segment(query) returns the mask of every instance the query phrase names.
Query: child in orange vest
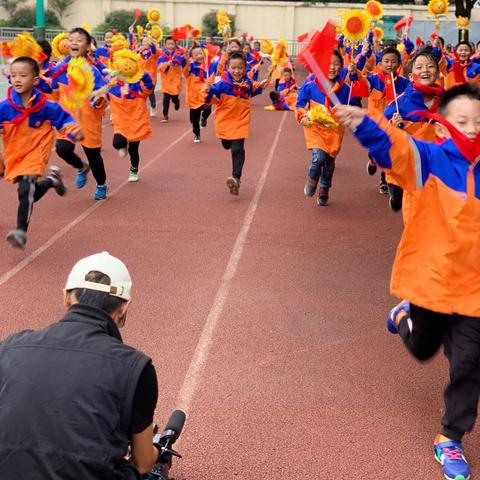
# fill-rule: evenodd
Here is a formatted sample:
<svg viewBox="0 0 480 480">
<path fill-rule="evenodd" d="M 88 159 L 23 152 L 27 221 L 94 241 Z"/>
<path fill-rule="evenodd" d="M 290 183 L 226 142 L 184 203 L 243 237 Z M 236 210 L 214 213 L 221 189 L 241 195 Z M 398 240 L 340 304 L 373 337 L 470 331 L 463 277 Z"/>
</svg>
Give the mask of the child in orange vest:
<svg viewBox="0 0 480 480">
<path fill-rule="evenodd" d="M 238 195 L 245 158 L 244 144 L 249 135 L 251 98 L 262 93 L 268 80 L 257 83 L 250 80 L 246 75 L 246 59 L 242 52 L 232 52 L 226 65 L 227 69 L 222 76 L 221 80 L 213 85 L 207 84 L 205 89 L 207 93 L 206 101 L 209 103 L 213 100 L 217 105 L 214 113 L 216 134 L 225 149 L 231 150 L 232 160 L 232 175 L 227 178 L 227 185 L 232 195 Z"/>
<path fill-rule="evenodd" d="M 335 113 L 343 124 L 352 128 L 358 140 L 367 148 L 380 166 L 388 170 L 402 188 L 420 194 L 414 204 L 414 212 L 402 235 L 392 270 L 391 293 L 404 300 L 392 310 L 387 321 L 387 329 L 394 334 L 399 334 L 410 353 L 418 360 L 425 361 L 433 357 L 442 346 L 449 362 L 450 382 L 444 393 L 445 411 L 442 422 L 442 431 L 435 439 L 433 447 L 436 460 L 442 464 L 444 477 L 451 480 L 470 479 L 470 469 L 463 451 L 462 437 L 475 425 L 480 394 L 480 275 L 478 267 L 480 263 L 480 117 L 480 88 L 467 82 L 446 91 L 441 97 L 437 114 L 433 114 L 437 136 L 444 141 L 440 144 L 420 141 L 412 138 L 405 132 L 392 126 L 385 118 L 374 119 L 355 107 L 339 107 Z"/>
<path fill-rule="evenodd" d="M 54 188 L 61 197 L 67 192 L 63 182 L 61 171 L 58 167 L 51 166 L 45 180 L 38 180 L 44 173 L 50 156 L 54 137 L 54 128 L 60 133 L 68 136 L 73 141 L 81 140 L 82 136 L 72 117 L 57 104 L 47 101 L 46 95 L 34 87 L 38 82 L 40 73 L 38 63 L 28 57 L 19 57 L 11 64 L 11 83 L 6 100 L 0 102 L 0 123 L 4 139 L 5 179 L 18 184 L 18 195 L 19 203 L 17 217 L 17 228 L 7 233 L 7 240 L 13 247 L 24 248 L 27 240 L 27 232 L 34 203 L 41 199 L 49 189 Z"/>
<path fill-rule="evenodd" d="M 183 68 L 185 68 L 186 60 L 182 50 L 178 49 L 175 40 L 170 37 L 165 40 L 165 48 L 161 51 L 158 62 L 161 79 L 161 91 L 163 94 L 163 117 L 162 122 L 167 122 L 169 118 L 169 107 L 171 101 L 174 104 L 175 110 L 179 110 L 180 106 L 179 94 L 181 93 Z"/>
</svg>

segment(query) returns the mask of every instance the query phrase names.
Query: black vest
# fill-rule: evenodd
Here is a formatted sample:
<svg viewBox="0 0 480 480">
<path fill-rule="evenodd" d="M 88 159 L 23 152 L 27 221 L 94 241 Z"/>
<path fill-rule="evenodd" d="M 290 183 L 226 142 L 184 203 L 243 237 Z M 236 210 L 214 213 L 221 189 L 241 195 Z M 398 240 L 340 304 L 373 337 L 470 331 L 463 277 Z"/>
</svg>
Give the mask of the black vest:
<svg viewBox="0 0 480 480">
<path fill-rule="evenodd" d="M 41 330 L 21 332 L 13 335 L 0 344 L 0 479 L 5 480 L 111 480 L 136 478 L 136 474 L 126 466 L 123 459 L 129 443 L 128 433 L 130 426 L 133 398 L 140 374 L 150 359 L 142 353 L 123 344 L 118 328 L 108 314 L 96 308 L 83 305 L 74 305 L 61 321 Z"/>
</svg>

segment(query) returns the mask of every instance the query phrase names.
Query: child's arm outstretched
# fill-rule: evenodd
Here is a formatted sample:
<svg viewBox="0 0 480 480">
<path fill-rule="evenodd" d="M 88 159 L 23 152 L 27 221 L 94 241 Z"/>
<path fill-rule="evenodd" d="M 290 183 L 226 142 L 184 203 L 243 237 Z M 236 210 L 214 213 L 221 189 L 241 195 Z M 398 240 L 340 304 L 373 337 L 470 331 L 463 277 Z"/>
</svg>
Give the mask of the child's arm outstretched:
<svg viewBox="0 0 480 480">
<path fill-rule="evenodd" d="M 342 105 L 335 108 L 335 116 L 343 125 L 352 129 L 356 137 L 369 152 L 380 167 L 389 171 L 402 188 L 409 191 L 413 191 L 423 187 L 429 175 L 430 169 L 429 157 L 434 155 L 433 149 L 439 146 L 415 140 L 405 132 L 392 126 L 386 118 L 382 117 L 376 120 L 365 114 L 360 108 Z"/>
</svg>

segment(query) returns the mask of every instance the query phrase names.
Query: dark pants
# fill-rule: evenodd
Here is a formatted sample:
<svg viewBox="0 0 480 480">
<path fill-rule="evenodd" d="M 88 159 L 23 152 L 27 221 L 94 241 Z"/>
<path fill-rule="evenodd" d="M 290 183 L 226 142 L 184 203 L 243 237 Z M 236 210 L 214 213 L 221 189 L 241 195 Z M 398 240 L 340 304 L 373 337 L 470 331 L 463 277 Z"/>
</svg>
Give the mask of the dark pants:
<svg viewBox="0 0 480 480">
<path fill-rule="evenodd" d="M 312 151 L 312 155 L 311 164 L 308 171 L 308 176 L 315 180 L 320 180 L 320 187 L 325 188 L 330 188 L 332 183 L 333 174 L 335 169 L 335 159 L 322 150 L 315 147 Z"/>
<path fill-rule="evenodd" d="M 156 98 L 155 91 L 154 91 L 149 95 L 149 99 L 151 107 L 154 109 L 156 108 Z"/>
<path fill-rule="evenodd" d="M 124 148 L 128 148 L 128 152 L 130 157 L 131 167 L 131 171 L 138 171 L 139 164 L 140 160 L 139 155 L 139 149 L 140 141 L 132 142 L 128 142 L 126 138 L 120 134 L 114 134 L 113 141 L 113 147 L 117 150 Z"/>
<path fill-rule="evenodd" d="M 179 96 L 177 95 L 172 95 L 165 93 L 164 92 L 163 99 L 163 114 L 164 116 L 168 116 L 170 102 L 171 100 L 174 105 L 179 105 Z"/>
<path fill-rule="evenodd" d="M 97 185 L 104 185 L 106 182 L 106 174 L 103 160 L 100 148 L 90 148 L 83 146 L 83 148 L 93 175 L 96 181 Z M 82 161 L 75 152 L 75 145 L 69 141 L 63 140 L 57 140 L 56 145 L 56 153 L 65 161 L 70 165 L 77 169 L 81 169 L 85 166 Z"/>
<path fill-rule="evenodd" d="M 470 431 L 474 426 L 476 418 L 480 392 L 480 318 L 456 314 L 443 314 L 431 311 L 411 304 L 411 312 L 412 332 L 409 327 L 408 318 L 403 318 L 398 325 L 400 335 L 407 348 L 413 356 L 419 360 L 424 361 L 433 357 L 442 345 L 450 366 L 450 382 L 444 391 L 445 412 L 442 422 L 444 436 L 460 442 L 464 433 Z"/>
<path fill-rule="evenodd" d="M 41 199 L 50 188 L 52 188 L 53 184 L 51 179 L 39 180 L 37 176 L 28 176 L 17 177 L 18 185 L 18 197 L 19 203 L 17 213 L 17 228 L 26 232 L 30 221 L 34 203 Z"/>
<path fill-rule="evenodd" d="M 192 125 L 193 134 L 196 136 L 200 136 L 200 119 L 207 120 L 211 113 L 211 108 L 208 104 L 203 106 L 196 109 L 190 109 L 190 121 Z"/>
<path fill-rule="evenodd" d="M 232 176 L 237 179 L 241 178 L 243 166 L 245 161 L 245 152 L 244 145 L 245 139 L 228 140 L 222 139 L 221 142 L 223 147 L 228 150 L 231 150 L 232 160 Z"/>
</svg>

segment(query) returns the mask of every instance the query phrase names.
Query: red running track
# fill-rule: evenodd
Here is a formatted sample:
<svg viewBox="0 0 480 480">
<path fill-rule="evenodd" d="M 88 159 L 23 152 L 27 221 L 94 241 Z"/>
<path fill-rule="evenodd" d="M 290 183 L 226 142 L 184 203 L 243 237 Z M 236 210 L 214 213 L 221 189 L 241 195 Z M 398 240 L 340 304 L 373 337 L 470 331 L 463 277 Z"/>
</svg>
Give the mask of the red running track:
<svg viewBox="0 0 480 480">
<path fill-rule="evenodd" d="M 254 101 L 251 138 L 247 142 L 247 159 L 239 198 L 230 196 L 224 182 L 230 171 L 230 158 L 215 138 L 211 123 L 203 133 L 203 144 L 193 145 L 187 111 L 173 112 L 167 125 L 154 118 L 155 139 L 143 144 L 139 184 L 126 184 L 128 161 L 118 158 L 110 145 L 111 127 L 105 127 L 105 154 L 111 195 L 106 202 L 94 203 L 92 178 L 84 190 L 71 189 L 64 200 L 51 192 L 35 207 L 26 251 L 15 251 L 5 243 L 0 252 L 0 337 L 26 327 L 42 327 L 62 315 L 61 291 L 70 267 L 81 257 L 104 249 L 126 261 L 134 279 L 134 299 L 123 335 L 125 341 L 152 356 L 160 377 L 160 397 L 156 418 L 161 424 L 177 405 L 187 409 L 188 421 L 179 447 L 185 458 L 175 463 L 174 475 L 177 480 L 223 479 L 375 479 L 442 478 L 440 467 L 434 462 L 431 447 L 442 413 L 442 390 L 447 378 L 446 363 L 441 357 L 421 366 L 408 356 L 398 338 L 385 332 L 385 316 L 395 301 L 387 294 L 390 268 L 401 229 L 401 217 L 390 212 L 385 198 L 376 193 L 377 181 L 364 173 L 365 154 L 348 134 L 337 162 L 330 207 L 319 207 L 302 193 L 309 158 L 301 132 L 291 113 L 267 112 L 261 107 L 267 96 Z M 0 191 L 2 236 L 15 224 L 16 188 L 2 181 Z M 480 470 L 478 435 L 467 438 L 467 451 L 474 473 Z M 68 183 L 73 186 L 73 171 L 65 166 Z"/>
</svg>

